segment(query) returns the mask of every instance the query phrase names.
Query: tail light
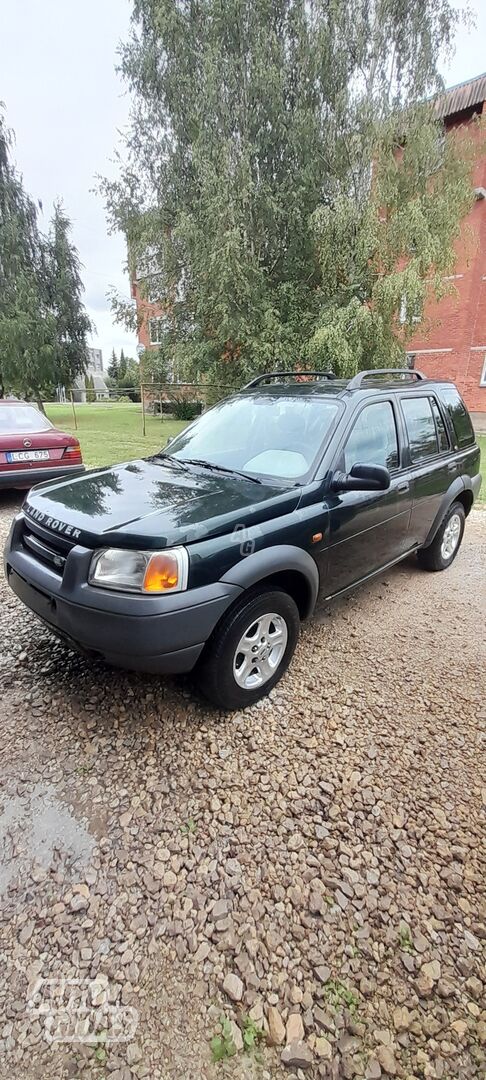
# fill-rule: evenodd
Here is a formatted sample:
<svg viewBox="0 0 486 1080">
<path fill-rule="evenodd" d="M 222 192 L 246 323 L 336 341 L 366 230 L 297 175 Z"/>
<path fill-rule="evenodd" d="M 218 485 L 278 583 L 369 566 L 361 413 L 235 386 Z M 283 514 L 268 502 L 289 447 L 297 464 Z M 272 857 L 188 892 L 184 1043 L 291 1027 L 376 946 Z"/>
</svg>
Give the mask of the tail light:
<svg viewBox="0 0 486 1080">
<path fill-rule="evenodd" d="M 71 464 L 82 464 L 82 455 L 80 446 L 79 442 L 77 442 L 68 446 L 64 448 L 63 460 L 67 460 Z"/>
</svg>

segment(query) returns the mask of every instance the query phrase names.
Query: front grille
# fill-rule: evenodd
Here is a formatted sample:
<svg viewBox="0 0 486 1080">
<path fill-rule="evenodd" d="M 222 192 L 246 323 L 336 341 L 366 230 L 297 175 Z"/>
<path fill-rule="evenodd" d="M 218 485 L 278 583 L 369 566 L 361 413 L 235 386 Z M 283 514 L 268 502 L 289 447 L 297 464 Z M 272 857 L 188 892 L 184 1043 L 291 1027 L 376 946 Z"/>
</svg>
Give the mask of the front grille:
<svg viewBox="0 0 486 1080">
<path fill-rule="evenodd" d="M 33 555 L 37 560 L 50 567 L 53 571 L 62 576 L 67 556 L 74 544 L 61 537 L 54 536 L 38 525 L 33 525 L 25 520 L 22 538 L 23 544 L 31 556 Z"/>
</svg>

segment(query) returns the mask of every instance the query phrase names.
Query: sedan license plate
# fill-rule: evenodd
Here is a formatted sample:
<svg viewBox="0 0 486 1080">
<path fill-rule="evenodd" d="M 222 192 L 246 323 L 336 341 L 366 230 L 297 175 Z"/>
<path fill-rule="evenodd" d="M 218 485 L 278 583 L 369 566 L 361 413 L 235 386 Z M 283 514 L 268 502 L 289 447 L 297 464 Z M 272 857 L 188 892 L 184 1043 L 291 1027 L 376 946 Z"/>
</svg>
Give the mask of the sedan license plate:
<svg viewBox="0 0 486 1080">
<path fill-rule="evenodd" d="M 35 450 L 31 451 L 6 452 L 6 459 L 8 463 L 29 462 L 42 461 L 49 460 L 49 450 Z"/>
</svg>

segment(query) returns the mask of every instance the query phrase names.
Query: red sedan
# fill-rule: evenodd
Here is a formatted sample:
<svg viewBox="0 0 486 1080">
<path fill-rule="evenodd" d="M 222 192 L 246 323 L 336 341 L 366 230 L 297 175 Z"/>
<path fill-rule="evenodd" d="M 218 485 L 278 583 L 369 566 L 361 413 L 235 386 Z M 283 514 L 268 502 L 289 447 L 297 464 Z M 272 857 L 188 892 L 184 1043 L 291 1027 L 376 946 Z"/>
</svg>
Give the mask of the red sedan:
<svg viewBox="0 0 486 1080">
<path fill-rule="evenodd" d="M 9 488 L 29 488 L 35 484 L 58 477 L 67 477 L 79 475 L 85 471 L 80 446 L 77 439 L 56 429 L 46 417 L 33 404 L 17 401 L 0 399 L 0 489 Z"/>
</svg>

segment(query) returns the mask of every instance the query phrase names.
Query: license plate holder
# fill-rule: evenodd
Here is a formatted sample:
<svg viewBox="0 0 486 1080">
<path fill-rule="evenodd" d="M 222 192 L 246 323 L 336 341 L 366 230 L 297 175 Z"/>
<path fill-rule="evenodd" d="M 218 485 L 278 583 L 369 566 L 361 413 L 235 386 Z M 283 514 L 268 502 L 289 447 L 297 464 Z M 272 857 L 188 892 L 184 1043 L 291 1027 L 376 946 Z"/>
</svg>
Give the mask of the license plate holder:
<svg viewBox="0 0 486 1080">
<path fill-rule="evenodd" d="M 6 459 L 7 463 L 20 463 L 25 462 L 29 463 L 49 460 L 49 450 L 33 450 L 31 451 L 20 451 L 6 452 Z"/>
</svg>

